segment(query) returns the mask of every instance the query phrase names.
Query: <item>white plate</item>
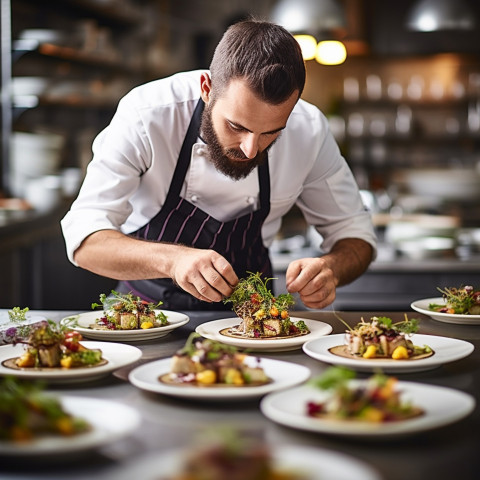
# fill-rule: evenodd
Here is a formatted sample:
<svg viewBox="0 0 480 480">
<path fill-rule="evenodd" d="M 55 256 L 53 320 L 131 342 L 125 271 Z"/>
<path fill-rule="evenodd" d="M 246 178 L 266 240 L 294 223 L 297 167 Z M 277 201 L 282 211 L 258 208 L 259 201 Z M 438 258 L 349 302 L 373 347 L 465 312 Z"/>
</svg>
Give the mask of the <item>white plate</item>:
<svg viewBox="0 0 480 480">
<path fill-rule="evenodd" d="M 429 370 L 440 366 L 463 358 L 473 353 L 474 347 L 471 343 L 461 340 L 438 336 L 417 334 L 412 335 L 411 339 L 414 345 L 421 346 L 427 345 L 433 349 L 435 353 L 430 357 L 414 360 L 375 359 L 349 358 L 339 356 L 331 353 L 329 349 L 335 346 L 345 344 L 345 334 L 337 334 L 313 340 L 303 345 L 304 352 L 311 357 L 324 362 L 335 365 L 342 365 L 358 371 L 367 372 L 372 372 L 379 369 L 387 373 L 405 373 Z"/>
<path fill-rule="evenodd" d="M 166 358 L 139 366 L 130 372 L 129 381 L 138 388 L 149 391 L 177 397 L 190 398 L 198 400 L 241 400 L 258 398 L 268 393 L 281 389 L 288 388 L 306 381 L 309 377 L 311 372 L 307 367 L 293 363 L 271 359 L 261 358 L 259 365 L 263 368 L 267 376 L 272 379 L 271 383 L 265 385 L 241 387 L 224 386 L 206 387 L 201 387 L 190 385 L 174 385 L 162 383 L 158 380 L 160 376 L 170 372 L 172 358 Z M 245 360 L 252 366 L 258 365 L 256 357 L 250 357 Z"/>
<path fill-rule="evenodd" d="M 271 448 L 272 452 L 273 464 L 279 471 L 283 471 L 303 473 L 308 480 L 381 480 L 379 474 L 363 462 L 345 454 L 321 448 L 290 445 L 278 445 Z M 159 480 L 159 478 L 170 478 L 180 474 L 186 458 L 192 451 L 185 449 L 173 450 L 164 453 L 142 457 L 137 461 L 118 470 L 112 478 L 116 480 L 130 480 L 135 477 L 144 480 Z"/>
<path fill-rule="evenodd" d="M 411 303 L 411 308 L 416 311 L 430 317 L 435 320 L 446 323 L 472 325 L 480 325 L 480 315 L 458 314 L 453 314 L 431 311 L 428 307 L 430 303 L 441 304 L 439 305 L 445 304 L 445 300 L 441 297 L 436 297 L 434 298 L 430 298 L 414 301 L 416 302 Z"/>
<path fill-rule="evenodd" d="M 253 339 L 247 338 L 238 338 L 226 336 L 219 333 L 222 329 L 238 325 L 241 320 L 237 317 L 212 321 L 197 326 L 196 330 L 201 336 L 227 344 L 253 351 L 263 351 L 276 352 L 294 350 L 300 348 L 306 342 L 313 339 L 327 335 L 332 331 L 332 326 L 324 322 L 308 319 L 291 317 L 291 322 L 296 322 L 300 320 L 304 321 L 310 330 L 310 334 L 288 338 Z"/>
<path fill-rule="evenodd" d="M 9 317 L 7 311 L 2 311 L 4 312 L 0 312 L 0 343 L 1 345 L 4 339 L 5 333 L 9 328 L 19 328 L 46 320 L 46 317 L 34 314 L 31 312 L 27 312 L 25 316 L 26 317 L 25 321 L 19 322 L 12 322 Z"/>
<path fill-rule="evenodd" d="M 53 455 L 57 456 L 65 453 L 82 451 L 109 445 L 113 442 L 124 437 L 139 427 L 141 418 L 137 411 L 125 405 L 110 401 L 91 398 L 68 396 L 61 396 L 60 399 L 65 410 L 75 416 L 87 420 L 92 426 L 92 430 L 78 435 L 68 437 L 51 435 L 36 439 L 30 442 L 16 443 L 0 441 L 0 455 L 20 456 L 25 455 Z"/>
<path fill-rule="evenodd" d="M 306 412 L 308 401 L 321 402 L 328 398 L 330 393 L 308 385 L 301 386 L 267 395 L 261 402 L 260 407 L 263 414 L 272 421 L 293 428 L 314 432 L 347 436 L 383 437 L 412 434 L 429 430 L 447 425 L 456 422 L 470 414 L 475 409 L 475 399 L 470 395 L 460 391 L 444 387 L 434 386 L 410 382 L 398 381 L 396 388 L 402 392 L 401 399 L 423 409 L 424 413 L 420 416 L 403 421 L 383 423 L 374 423 L 354 421 L 329 420 L 309 417 Z M 365 383 L 365 380 L 354 380 L 354 384 Z"/>
<path fill-rule="evenodd" d="M 123 330 L 95 330 L 88 327 L 104 315 L 104 311 L 98 310 L 97 311 L 87 312 L 63 318 L 60 323 L 70 325 L 84 336 L 89 338 L 107 341 L 144 341 L 159 338 L 165 336 L 175 329 L 184 325 L 189 322 L 189 317 L 182 313 L 165 310 L 155 310 L 156 314 L 162 312 L 168 317 L 169 325 L 147 329 Z M 72 319 L 76 321 L 71 323 Z"/>
<path fill-rule="evenodd" d="M 0 376 L 5 376 L 9 375 L 29 379 L 45 380 L 51 382 L 55 382 L 70 383 L 75 382 L 90 381 L 107 375 L 115 370 L 133 363 L 140 359 L 142 355 L 142 351 L 134 346 L 116 343 L 89 341 L 80 342 L 86 347 L 90 349 L 100 349 L 102 352 L 102 357 L 108 362 L 104 365 L 80 368 L 49 370 L 44 370 L 26 369 L 18 370 L 5 367 L 2 363 L 8 359 L 20 356 L 26 351 L 25 346 L 20 344 L 15 345 L 5 345 L 0 347 Z"/>
</svg>

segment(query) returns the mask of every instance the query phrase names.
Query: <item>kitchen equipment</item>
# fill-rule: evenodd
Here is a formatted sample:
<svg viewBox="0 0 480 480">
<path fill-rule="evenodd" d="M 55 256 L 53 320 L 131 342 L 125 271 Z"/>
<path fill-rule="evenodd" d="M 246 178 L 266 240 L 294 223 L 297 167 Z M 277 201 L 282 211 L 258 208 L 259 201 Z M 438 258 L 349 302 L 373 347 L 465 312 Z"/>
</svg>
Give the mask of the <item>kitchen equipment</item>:
<svg viewBox="0 0 480 480">
<path fill-rule="evenodd" d="M 54 175 L 47 175 L 41 177 L 35 178 L 27 181 L 25 187 L 25 193 L 24 195 L 27 202 L 36 210 L 43 212 L 49 211 L 59 204 L 61 197 L 61 180 L 60 176 Z"/>
<path fill-rule="evenodd" d="M 455 255 L 455 249 L 456 243 L 453 238 L 439 237 L 422 237 L 418 238 L 400 241 L 396 245 L 396 249 L 403 255 L 414 260 L 421 260 L 430 258 L 451 257 Z"/>
<path fill-rule="evenodd" d="M 61 156 L 65 140 L 62 135 L 50 133 L 38 133 L 14 132 L 12 136 L 12 145 L 10 162 L 11 166 L 12 180 L 12 190 L 15 196 L 20 197 L 24 195 L 26 182 L 30 179 L 53 174 L 57 172 L 61 162 Z"/>
<path fill-rule="evenodd" d="M 471 168 L 430 168 L 418 169 L 404 170 L 399 178 L 412 193 L 421 196 L 426 196 L 440 198 L 447 200 L 471 200 L 480 198 L 480 173 L 477 169 Z"/>
</svg>

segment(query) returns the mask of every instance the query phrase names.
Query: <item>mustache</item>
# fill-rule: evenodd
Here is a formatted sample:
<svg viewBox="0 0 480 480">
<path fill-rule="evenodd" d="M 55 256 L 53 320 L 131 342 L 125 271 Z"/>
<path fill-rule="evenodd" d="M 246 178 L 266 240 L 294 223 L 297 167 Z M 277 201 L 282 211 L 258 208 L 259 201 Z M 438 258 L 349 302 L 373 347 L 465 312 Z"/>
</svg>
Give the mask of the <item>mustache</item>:
<svg viewBox="0 0 480 480">
<path fill-rule="evenodd" d="M 243 160 L 250 160 L 241 150 L 233 149 L 226 149 L 225 151 L 225 155 L 230 158 L 232 159 Z"/>
</svg>

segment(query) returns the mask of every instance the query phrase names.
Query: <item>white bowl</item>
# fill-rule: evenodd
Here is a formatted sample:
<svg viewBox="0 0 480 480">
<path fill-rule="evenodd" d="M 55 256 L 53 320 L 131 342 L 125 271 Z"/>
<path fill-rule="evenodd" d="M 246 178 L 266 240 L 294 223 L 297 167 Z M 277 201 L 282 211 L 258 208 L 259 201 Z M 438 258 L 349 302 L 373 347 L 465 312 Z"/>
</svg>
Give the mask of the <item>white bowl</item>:
<svg viewBox="0 0 480 480">
<path fill-rule="evenodd" d="M 404 180 L 411 193 L 421 196 L 426 196 L 440 198 L 448 200 L 467 200 L 480 197 L 480 173 L 475 169 L 448 168 L 442 169 L 414 169 L 404 172 Z"/>
</svg>

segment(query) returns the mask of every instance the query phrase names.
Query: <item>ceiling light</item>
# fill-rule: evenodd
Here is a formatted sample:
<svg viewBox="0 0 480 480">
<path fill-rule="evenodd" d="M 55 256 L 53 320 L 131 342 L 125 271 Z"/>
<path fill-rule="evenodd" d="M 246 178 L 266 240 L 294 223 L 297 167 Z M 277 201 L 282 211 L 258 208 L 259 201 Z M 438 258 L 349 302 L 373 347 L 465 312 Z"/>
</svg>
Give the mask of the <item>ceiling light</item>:
<svg viewBox="0 0 480 480">
<path fill-rule="evenodd" d="M 464 0 L 419 0 L 414 6 L 409 13 L 406 24 L 408 28 L 412 30 L 426 32 L 442 30 L 472 30 L 475 26 L 475 21 L 474 14 Z"/>
<path fill-rule="evenodd" d="M 302 51 L 302 55 L 304 60 L 311 60 L 315 58 L 317 49 L 317 41 L 313 36 L 309 35 L 294 35 L 294 37 L 300 45 Z"/>
<path fill-rule="evenodd" d="M 292 33 L 307 33 L 316 34 L 319 32 L 345 28 L 346 24 L 346 20 L 343 10 L 336 0 L 280 0 L 273 9 L 271 19 L 274 23 L 281 25 Z"/>
<path fill-rule="evenodd" d="M 316 54 L 315 58 L 318 63 L 325 65 L 337 65 L 342 64 L 345 60 L 347 56 L 346 49 L 342 42 L 329 40 L 330 41 L 322 41 L 318 43 Z"/>
</svg>

